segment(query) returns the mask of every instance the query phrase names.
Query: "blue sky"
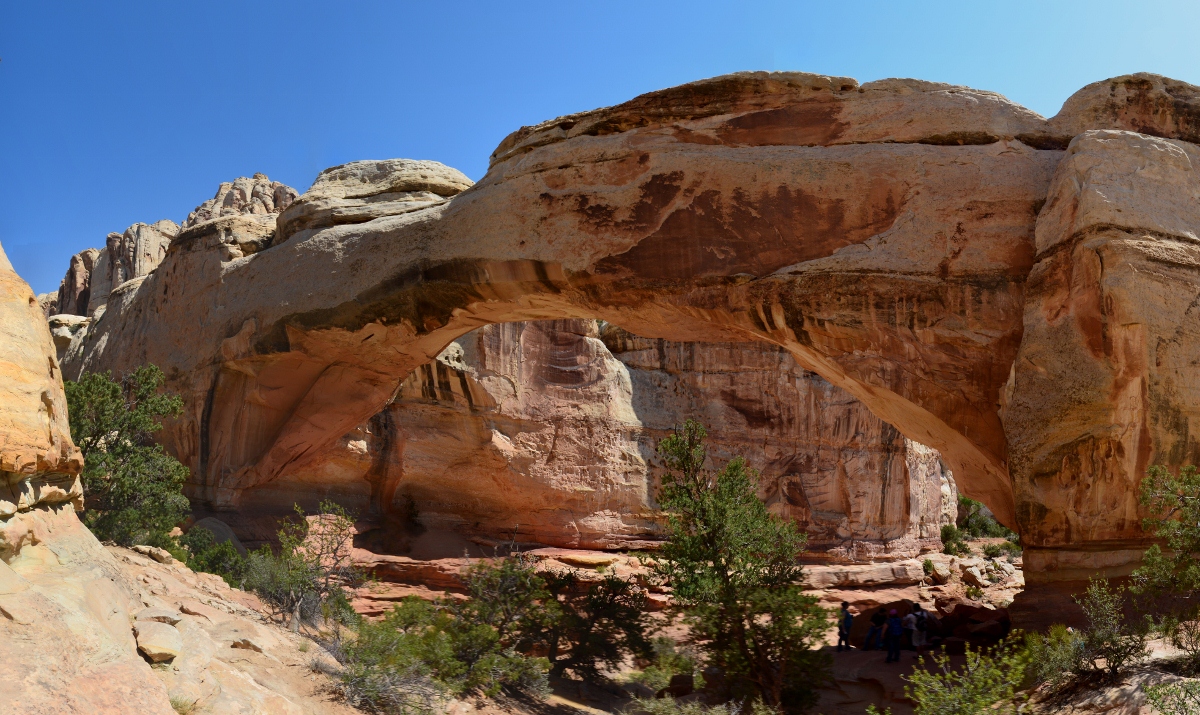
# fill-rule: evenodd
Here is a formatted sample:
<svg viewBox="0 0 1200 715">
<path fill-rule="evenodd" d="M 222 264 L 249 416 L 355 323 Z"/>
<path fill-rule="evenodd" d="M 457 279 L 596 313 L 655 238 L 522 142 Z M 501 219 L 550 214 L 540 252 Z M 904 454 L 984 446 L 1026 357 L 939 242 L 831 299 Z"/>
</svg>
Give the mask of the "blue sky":
<svg viewBox="0 0 1200 715">
<path fill-rule="evenodd" d="M 70 255 L 137 221 L 181 220 L 224 181 L 260 171 L 303 191 L 321 169 L 355 159 L 402 157 L 440 160 L 479 179 L 492 149 L 511 130 L 555 116 L 619 102 L 643 92 L 742 69 L 797 70 L 858 78 L 916 77 L 997 91 L 1045 115 L 1053 115 L 1068 95 L 1089 82 L 1135 71 L 1153 71 L 1200 85 L 1200 2 L 748 2 L 390 2 L 192 2 L 184 0 L 106 3 L 3 0 L 0 4 L 0 241 L 17 269 L 39 292 L 56 290 Z"/>
</svg>

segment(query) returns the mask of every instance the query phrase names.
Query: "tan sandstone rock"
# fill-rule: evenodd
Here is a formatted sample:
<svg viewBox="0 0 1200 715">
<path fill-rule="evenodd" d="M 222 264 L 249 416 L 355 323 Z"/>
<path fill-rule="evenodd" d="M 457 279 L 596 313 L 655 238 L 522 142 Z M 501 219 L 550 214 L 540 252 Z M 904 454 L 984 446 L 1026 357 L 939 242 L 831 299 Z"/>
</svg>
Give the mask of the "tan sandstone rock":
<svg viewBox="0 0 1200 715">
<path fill-rule="evenodd" d="M 503 541 L 509 539 L 579 548 L 637 547 L 640 540 L 658 538 L 658 519 L 653 500 L 662 466 L 655 455 L 656 443 L 690 416 L 709 425 L 712 467 L 741 454 L 764 475 L 763 496 L 774 511 L 793 519 L 808 532 L 810 548 L 837 560 L 911 557 L 923 546 L 939 545 L 939 529 L 957 514 L 953 481 L 935 452 L 909 441 L 843 391 L 797 365 L 785 350 L 755 343 L 679 343 L 643 339 L 593 321 L 571 320 L 493 325 L 465 335 L 403 382 L 396 400 L 313 463 L 240 496 L 238 513 L 229 515 L 248 538 L 262 538 L 248 522 L 252 514 L 284 515 L 297 500 L 311 509 L 329 495 L 365 514 L 400 514 L 415 508 L 422 526 Z M 407 537 L 397 533 L 376 548 L 400 549 Z"/>
<path fill-rule="evenodd" d="M 1114 380 L 1110 391 L 1092 374 L 1142 375 L 1138 315 L 1120 311 L 1142 300 L 1110 293 L 1119 323 L 1107 332 L 1079 328 L 1102 341 L 1082 348 L 1110 356 L 1067 377 L 1081 392 L 1039 378 L 1037 352 L 1046 339 L 1033 314 L 1052 292 L 1047 275 L 1064 275 L 1082 245 L 1043 252 L 1035 217 L 1055 199 L 1051 183 L 1071 136 L 1090 129 L 1124 129 L 1131 116 L 1155 119 L 1146 130 L 1189 139 L 1192 87 L 1152 80 L 1145 96 L 1182 98 L 1146 113 L 1133 93 L 1082 90 L 1057 119 L 1047 121 L 992 94 L 908 80 L 859 86 L 852 80 L 793 73 L 753 73 L 709 79 L 519 131 L 500 144 L 486 177 L 445 202 L 368 221 L 277 235 L 272 248 L 234 261 L 204 250 L 172 252 L 157 272 L 113 296 L 105 314 L 73 343 L 64 360 L 70 369 L 125 369 L 149 360 L 164 367 L 188 406 L 185 415 L 162 435 L 215 505 L 231 508 L 241 494 L 310 463 L 388 403 L 401 381 L 460 336 L 486 323 L 594 317 L 644 336 L 680 342 L 767 342 L 785 348 L 800 365 L 848 392 L 906 437 L 938 450 L 964 493 L 988 503 L 999 519 L 1035 536 L 1034 548 L 1063 546 L 1080 557 L 1131 541 L 1127 466 L 1090 495 L 1073 491 L 1084 513 L 1100 502 L 1118 507 L 1111 516 L 1069 533 L 1070 500 L 1028 498 L 1039 490 L 1079 483 L 1073 461 L 1043 457 L 1064 453 L 1115 456 L 1105 464 L 1138 464 L 1156 454 L 1175 467 L 1189 459 L 1189 448 L 1148 450 L 1135 429 L 1099 438 L 1083 423 L 1021 408 L 1024 376 L 1049 403 L 1085 396 L 1094 412 L 1135 415 L 1138 381 Z M 1147 270 L 1173 296 L 1153 319 L 1159 337 L 1189 323 L 1178 296 L 1186 295 L 1187 247 L 1179 239 L 1113 240 L 1097 227 L 1106 274 L 1126 286 Z M 1146 153 L 1145 169 L 1119 174 L 1112 186 L 1158 187 L 1179 162 L 1165 146 Z M 1185 396 L 1190 374 L 1169 339 L 1159 359 Z M 183 332 L 196 305 L 210 306 L 203 322 Z M 1101 446 L 1079 449 L 1081 432 Z M 1117 78 L 1111 85 L 1136 89 L 1133 79 Z M 1169 257 L 1148 269 L 1147 253 Z"/>
<path fill-rule="evenodd" d="M 459 171 L 436 162 L 394 159 L 383 161 L 358 161 L 324 170 L 305 193 L 279 215 L 278 226 L 280 236 L 290 237 L 302 231 L 342 224 L 363 223 L 377 218 L 402 214 L 434 205 L 469 188 L 474 183 Z"/>
<path fill-rule="evenodd" d="M 82 466 L 81 454 L 71 441 L 61 375 L 46 320 L 30 287 L 17 276 L 0 247 L 0 520 L 37 504 L 79 500 L 82 494 L 77 478 Z"/>
<path fill-rule="evenodd" d="M 136 223 L 121 233 L 109 233 L 105 248 L 99 251 L 91 271 L 88 291 L 89 295 L 86 315 L 92 315 L 102 306 L 106 305 L 110 293 L 127 281 L 147 275 L 156 268 L 165 256 L 168 245 L 179 232 L 179 225 L 165 218 L 151 225 Z M 68 278 L 72 275 L 69 269 Z"/>
<path fill-rule="evenodd" d="M 138 650 L 154 663 L 169 661 L 179 656 L 183 649 L 183 641 L 177 629 L 168 624 L 157 621 L 147 621 L 141 620 L 134 623 L 134 632 L 137 640 Z"/>
<path fill-rule="evenodd" d="M 92 273 L 101 250 L 93 248 L 89 248 L 71 257 L 66 275 L 61 283 L 55 307 L 56 314 L 74 315 L 83 316 L 87 315 L 91 292 Z"/>
</svg>

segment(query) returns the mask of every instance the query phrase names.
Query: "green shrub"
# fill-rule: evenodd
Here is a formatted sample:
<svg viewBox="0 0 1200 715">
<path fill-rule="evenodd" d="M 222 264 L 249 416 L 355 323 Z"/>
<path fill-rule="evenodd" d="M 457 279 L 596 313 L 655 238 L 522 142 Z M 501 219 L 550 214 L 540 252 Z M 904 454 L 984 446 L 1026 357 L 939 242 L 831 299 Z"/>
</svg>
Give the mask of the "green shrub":
<svg viewBox="0 0 1200 715">
<path fill-rule="evenodd" d="M 959 507 L 956 525 L 964 534 L 972 538 L 993 537 L 1014 537 L 1014 533 L 999 523 L 995 519 L 982 503 L 959 494 L 958 502 Z"/>
<path fill-rule="evenodd" d="M 931 559 L 927 558 L 923 560 L 922 565 L 923 571 L 926 576 L 931 576 L 934 572 L 935 568 L 934 564 Z"/>
<path fill-rule="evenodd" d="M 996 544 L 989 544 L 984 547 L 984 556 L 991 559 L 999 558 L 1003 555 L 1004 551 L 1000 545 Z"/>
<path fill-rule="evenodd" d="M 671 584 L 674 600 L 711 665 L 722 668 L 738 701 L 761 699 L 769 708 L 800 708 L 814 701 L 814 690 L 828 675 L 828 657 L 818 652 L 831 617 L 815 598 L 796 585 L 803 575 L 795 560 L 805 545 L 805 536 L 791 521 L 772 516 L 756 492 L 758 475 L 737 457 L 715 474 L 705 470 L 704 427 L 688 419 L 683 428 L 663 440 L 657 448 L 667 467 L 657 499 L 666 514 L 666 542 L 650 565 L 656 577 Z"/>
<path fill-rule="evenodd" d="M 648 666 L 644 669 L 633 674 L 630 679 L 646 686 L 656 692 L 667 686 L 672 676 L 679 674 L 690 674 L 695 676 L 697 668 L 697 659 L 689 653 L 679 651 L 671 637 L 658 637 L 652 640 L 652 657 Z"/>
<path fill-rule="evenodd" d="M 1163 715 L 1195 715 L 1200 714 L 1200 681 L 1193 680 L 1176 683 L 1155 685 L 1146 687 L 1145 694 L 1147 702 L 1152 705 L 1157 712 Z"/>
<path fill-rule="evenodd" d="M 496 603 L 466 610 L 448 602 L 431 603 L 409 596 L 380 622 L 360 622 L 356 639 L 341 644 L 337 653 L 344 666 L 339 685 L 348 702 L 371 713 L 421 713 L 434 711 L 436 705 L 448 696 L 475 693 L 492 696 L 505 689 L 539 695 L 546 693 L 546 674 L 550 664 L 543 658 L 532 658 L 514 652 L 511 638 L 502 638 L 496 626 L 506 624 L 510 635 L 520 630 L 520 617 Z"/>
<path fill-rule="evenodd" d="M 1045 635 L 1033 633 L 1027 635 L 1025 645 L 1029 658 L 1030 667 L 1027 672 L 1031 684 L 1047 684 L 1050 690 L 1055 691 L 1070 683 L 1073 677 L 1082 672 L 1085 666 L 1087 653 L 1085 640 L 1082 634 L 1061 624 L 1054 624 Z"/>
<path fill-rule="evenodd" d="M 230 542 L 217 542 L 212 532 L 202 527 L 194 527 L 177 540 L 185 550 L 183 559 L 193 571 L 217 574 L 232 586 L 238 585 L 245 574 L 246 562 Z"/>
<path fill-rule="evenodd" d="M 292 630 L 298 632 L 301 622 L 316 622 L 318 617 L 344 623 L 354 622 L 356 618 L 344 589 L 362 582 L 363 574 L 352 564 L 353 519 L 339 504 L 324 500 L 319 506 L 317 518 L 310 521 L 299 506 L 295 507 L 297 517 L 284 522 L 278 534 L 280 545 L 277 553 L 265 546 L 249 554 L 240 576 L 242 587 L 255 592 L 275 617 L 289 617 Z"/>
<path fill-rule="evenodd" d="M 1022 553 L 1022 548 L 1019 542 L 1019 537 L 1014 536 L 1008 539 L 1000 545 L 1001 549 L 1013 557 L 1019 557 Z"/>
<path fill-rule="evenodd" d="M 1017 712 L 1011 702 L 1017 686 L 1023 680 L 1028 661 L 1024 651 L 1005 641 L 991 654 L 968 648 L 965 661 L 961 666 L 954 666 L 949 655 L 933 654 L 934 669 L 930 670 L 916 668 L 910 676 L 901 676 L 909 683 L 905 688 L 905 695 L 916 704 L 915 715 L 977 715 L 984 712 L 997 715 Z"/>
<path fill-rule="evenodd" d="M 634 698 L 631 708 L 625 711 L 630 715 L 777 715 L 778 711 L 766 706 L 758 699 L 744 702 L 732 702 L 720 705 L 709 706 L 698 702 L 679 704 L 671 696 L 658 699 Z"/>
<path fill-rule="evenodd" d="M 1125 588 L 1112 589 L 1106 580 L 1092 580 L 1085 594 L 1076 598 L 1083 610 L 1089 626 L 1083 631 L 1084 649 L 1083 667 L 1094 674 L 1106 676 L 1111 683 L 1117 681 L 1121 670 L 1146 658 L 1148 654 L 1149 629 L 1146 624 L 1128 624 L 1123 614 Z"/>
<path fill-rule="evenodd" d="M 965 541 L 964 534 L 954 525 L 946 524 L 941 527 L 941 537 L 944 547 L 943 552 L 948 555 L 966 555 L 970 554 L 970 549 Z"/>
<path fill-rule="evenodd" d="M 1132 573 L 1134 592 L 1153 598 L 1160 610 L 1158 630 L 1176 646 L 1187 654 L 1186 668 L 1192 672 L 1200 671 L 1200 605 L 1195 597 L 1200 590 L 1200 561 L 1196 557 L 1200 544 L 1200 473 L 1195 466 L 1184 466 L 1175 477 L 1164 466 L 1151 466 L 1141 485 L 1140 501 L 1150 516 L 1143 520 L 1143 529 L 1151 532 L 1166 544 L 1166 551 L 1158 544 L 1152 545 L 1144 554 L 1142 566 Z"/>
<path fill-rule="evenodd" d="M 970 599 L 975 600 L 979 600 L 984 596 L 982 589 L 974 585 L 968 585 L 965 590 L 965 595 Z"/>
<path fill-rule="evenodd" d="M 183 402 L 178 396 L 159 392 L 165 377 L 155 365 L 143 365 L 116 382 L 110 373 L 87 373 L 77 382 L 64 382 L 72 437 L 84 457 L 82 480 L 85 496 L 84 521 L 97 537 L 123 545 L 148 544 L 164 547 L 174 545 L 169 533 L 184 517 L 191 506 L 181 491 L 189 470 L 153 442 L 153 434 L 162 429 L 161 418 L 180 415 Z"/>
<path fill-rule="evenodd" d="M 575 575 L 570 571 L 541 574 L 550 597 L 545 600 L 542 617 L 535 626 L 524 633 L 524 640 L 531 645 L 544 645 L 551 668 L 551 676 L 561 676 L 567 669 L 586 679 L 598 679 L 600 666 L 618 668 L 628 653 L 638 657 L 648 657 L 652 652 L 644 616 L 645 594 L 632 583 L 612 574 L 584 589 Z"/>
</svg>

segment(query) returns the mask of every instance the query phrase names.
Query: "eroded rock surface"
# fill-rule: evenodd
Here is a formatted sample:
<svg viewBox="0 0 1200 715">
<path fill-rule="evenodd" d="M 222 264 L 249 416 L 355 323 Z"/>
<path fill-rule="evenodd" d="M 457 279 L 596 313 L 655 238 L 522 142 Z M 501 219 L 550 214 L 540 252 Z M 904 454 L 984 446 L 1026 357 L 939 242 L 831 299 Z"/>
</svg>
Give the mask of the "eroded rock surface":
<svg viewBox="0 0 1200 715">
<path fill-rule="evenodd" d="M 319 459 L 241 496 L 236 514 L 228 514 L 245 536 L 263 538 L 251 524 L 254 514 L 285 515 L 296 501 L 311 509 L 330 495 L 374 519 L 416 512 L 422 526 L 501 542 L 511 540 L 577 548 L 636 548 L 659 537 L 654 495 L 662 466 L 654 450 L 659 441 L 687 418 L 700 419 L 710 430 L 709 452 L 714 468 L 741 454 L 764 475 L 762 495 L 774 511 L 793 519 L 808 532 L 813 550 L 838 560 L 912 557 L 923 547 L 938 545 L 941 523 L 952 523 L 957 510 L 954 483 L 936 452 L 904 438 L 848 394 L 798 365 L 785 350 L 757 343 L 681 343 L 643 339 L 588 319 L 490 325 L 465 335 L 404 381 L 395 400 Z M 393 534 L 375 547 L 403 554 L 404 534 Z"/>
<path fill-rule="evenodd" d="M 1036 547 L 1026 558 L 1033 570 L 1066 578 L 1084 578 L 1098 568 L 1115 574 L 1137 560 L 1145 540 L 1138 503 L 1138 485 L 1151 464 L 1179 465 L 1200 463 L 1200 442 L 1188 426 L 1200 419 L 1200 377 L 1194 357 L 1200 338 L 1197 304 L 1200 299 L 1200 150 L 1195 144 L 1120 131 L 1088 131 L 1075 138 L 1057 172 L 1037 225 L 1038 260 L 1030 276 L 1024 338 L 1009 386 L 1005 420 L 1010 446 L 1010 464 L 1025 527 L 1021 537 Z M 1074 544 L 1096 545 L 1087 555 L 1074 554 Z"/>
<path fill-rule="evenodd" d="M 0 247 L 0 521 L 40 504 L 80 503 L 82 489 L 78 478 L 83 459 L 71 439 L 61 375 L 54 345 L 44 314 L 29 286 L 17 276 Z M 0 553 L 17 548 L 0 535 Z M 6 538 L 15 539 L 16 528 L 5 527 L 4 533 L 13 532 Z"/>
<path fill-rule="evenodd" d="M 164 367 L 187 402 L 187 412 L 163 437 L 189 466 L 213 507 L 233 508 L 242 494 L 307 465 L 389 402 L 403 378 L 438 355 L 449 342 L 487 322 L 596 317 L 640 335 L 680 342 L 766 342 L 782 347 L 802 366 L 852 395 L 905 436 L 938 450 L 967 495 L 986 501 L 1000 520 L 1030 534 L 1032 547 L 1057 548 L 1072 504 L 1035 496 L 1057 482 L 1090 510 L 1102 491 L 1124 505 L 1129 493 L 1124 478 L 1087 497 L 1071 464 L 1037 457 L 1077 444 L 1091 430 L 1088 421 L 1057 421 L 1017 406 L 1028 361 L 1047 337 L 1030 312 L 1046 291 L 1040 268 L 1070 253 L 1044 247 L 1037 216 L 1054 213 L 1052 179 L 1072 138 L 1091 130 L 1141 130 L 1176 140 L 1194 138 L 1198 88 L 1147 74 L 1122 77 L 1084 88 L 1050 121 L 990 93 L 906 79 L 869 83 L 797 73 L 744 73 L 654 92 L 620 105 L 521 129 L 499 145 L 487 175 L 468 190 L 411 211 L 350 213 L 271 240 L 272 247 L 236 261 L 209 250 L 172 250 L 154 275 L 113 294 L 105 316 L 73 343 L 64 360 L 73 375 L 84 369 L 127 369 L 148 360 Z M 1135 196 L 1149 185 L 1164 193 L 1145 203 L 1184 206 L 1189 184 L 1171 178 L 1177 149 L 1147 153 L 1143 165 L 1121 164 L 1109 185 Z M 1076 556 L 1132 538 L 1121 510 L 1064 539 Z M 1051 401 L 1090 394 L 1101 414 L 1135 392 L 1131 382 L 1121 390 L 1069 392 L 1050 382 L 1037 388 Z M 1155 319 L 1186 327 L 1190 309 L 1176 298 Z M 1137 448 L 1178 467 L 1188 450 Z M 1136 272 L 1137 259 L 1106 273 Z M 212 306 L 195 321 L 196 305 Z"/>
</svg>

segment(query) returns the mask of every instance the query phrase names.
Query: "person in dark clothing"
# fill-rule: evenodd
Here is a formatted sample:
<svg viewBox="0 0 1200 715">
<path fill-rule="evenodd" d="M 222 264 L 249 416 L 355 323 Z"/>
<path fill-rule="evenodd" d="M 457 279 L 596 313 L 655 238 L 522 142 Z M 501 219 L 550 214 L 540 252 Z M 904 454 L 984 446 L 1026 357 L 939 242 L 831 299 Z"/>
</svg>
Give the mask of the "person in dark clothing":
<svg viewBox="0 0 1200 715">
<path fill-rule="evenodd" d="M 884 608 L 880 608 L 870 617 L 871 626 L 868 632 L 864 645 L 864 650 L 873 650 L 881 647 L 883 631 L 887 621 L 887 615 Z"/>
<path fill-rule="evenodd" d="M 851 650 L 849 638 L 854 616 L 850 609 L 849 603 L 844 601 L 841 603 L 841 614 L 838 626 L 838 636 L 837 651 L 841 653 L 844 644 L 846 650 Z"/>
<path fill-rule="evenodd" d="M 900 645 L 904 630 L 903 622 L 896 609 L 891 609 L 887 621 L 885 635 L 885 640 L 887 644 L 888 654 L 885 662 L 890 663 L 900 661 Z"/>
</svg>

